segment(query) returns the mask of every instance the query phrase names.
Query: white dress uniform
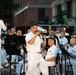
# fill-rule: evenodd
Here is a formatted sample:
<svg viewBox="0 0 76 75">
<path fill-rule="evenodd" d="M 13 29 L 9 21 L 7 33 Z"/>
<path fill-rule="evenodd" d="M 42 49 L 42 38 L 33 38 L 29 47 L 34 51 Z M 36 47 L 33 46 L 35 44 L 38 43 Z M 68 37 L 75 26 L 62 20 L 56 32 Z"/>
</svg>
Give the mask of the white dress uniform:
<svg viewBox="0 0 76 75">
<path fill-rule="evenodd" d="M 1 19 L 0 22 L 0 70 L 2 67 L 1 62 L 2 64 L 1 59 L 2 59 L 1 54 L 2 53 L 1 50 L 1 32 L 2 28 L 4 30 L 6 30 L 6 27 L 3 21 Z"/>
<path fill-rule="evenodd" d="M 46 59 L 48 59 L 52 57 L 56 57 L 58 52 L 58 48 L 54 45 L 48 49 L 47 54 L 45 58 Z M 47 64 L 47 66 L 55 66 L 55 61 L 49 61 L 51 62 L 46 62 Z"/>
<path fill-rule="evenodd" d="M 70 59 L 72 66 L 74 75 L 76 75 L 76 58 L 70 58 Z M 75 55 L 76 57 L 76 44 L 74 47 L 70 47 L 68 48 L 68 52 L 72 54 L 70 55 Z"/>
<path fill-rule="evenodd" d="M 40 71 L 41 69 L 41 71 L 43 74 L 44 75 L 48 75 L 48 67 L 44 59 L 43 58 L 41 53 L 38 52 L 41 52 L 41 43 L 43 42 L 41 38 L 38 36 L 35 41 L 32 45 L 31 45 L 27 42 L 35 36 L 32 32 L 31 32 L 27 34 L 25 40 L 26 38 L 26 48 L 28 52 L 27 56 L 28 60 L 28 69 L 26 73 L 26 75 L 40 75 Z M 38 69 L 40 68 L 40 70 Z"/>
</svg>

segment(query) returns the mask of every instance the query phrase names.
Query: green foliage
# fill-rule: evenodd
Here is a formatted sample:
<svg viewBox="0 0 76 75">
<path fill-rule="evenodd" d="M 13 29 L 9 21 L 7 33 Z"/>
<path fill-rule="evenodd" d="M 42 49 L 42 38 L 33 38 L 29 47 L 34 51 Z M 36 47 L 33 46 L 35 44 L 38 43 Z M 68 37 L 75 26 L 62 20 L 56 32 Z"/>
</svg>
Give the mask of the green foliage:
<svg viewBox="0 0 76 75">
<path fill-rule="evenodd" d="M 76 17 L 74 17 L 72 18 L 76 19 Z"/>
<path fill-rule="evenodd" d="M 0 19 L 3 19 L 5 22 L 10 23 L 12 22 L 13 16 L 13 10 L 17 8 L 19 5 L 18 4 L 14 4 L 14 0 L 0 0 Z"/>
<path fill-rule="evenodd" d="M 38 24 L 44 24 L 44 21 L 38 21 Z"/>
<path fill-rule="evenodd" d="M 38 21 L 38 24 L 50 24 L 48 23 L 50 19 L 47 15 L 43 20 L 44 21 Z"/>
<path fill-rule="evenodd" d="M 76 17 L 73 17 L 73 18 L 75 21 L 76 24 Z"/>
<path fill-rule="evenodd" d="M 64 16 L 67 14 L 66 11 L 64 11 L 60 9 L 59 9 L 56 15 L 55 17 L 54 15 L 55 21 L 55 23 L 60 24 L 64 24 L 65 22 Z"/>
</svg>

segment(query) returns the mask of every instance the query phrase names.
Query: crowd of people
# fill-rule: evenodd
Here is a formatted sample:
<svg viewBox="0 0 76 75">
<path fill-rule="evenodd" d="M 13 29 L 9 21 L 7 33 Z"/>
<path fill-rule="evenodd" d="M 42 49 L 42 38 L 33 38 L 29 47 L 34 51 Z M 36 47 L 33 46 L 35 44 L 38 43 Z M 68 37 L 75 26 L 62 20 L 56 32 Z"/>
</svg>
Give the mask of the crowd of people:
<svg viewBox="0 0 76 75">
<path fill-rule="evenodd" d="M 9 61 L 11 61 L 12 65 L 11 64 L 11 69 L 16 69 L 16 75 L 20 75 L 21 73 L 25 72 L 25 75 L 40 75 L 42 73 L 44 75 L 49 75 L 48 67 L 55 66 L 56 64 L 56 58 L 58 53 L 61 61 L 62 58 L 61 64 L 62 66 L 62 72 L 61 70 L 62 75 L 66 75 L 65 72 L 65 68 L 66 66 L 71 63 L 73 70 L 74 75 L 76 75 L 76 70 L 75 72 L 76 66 L 76 38 L 72 37 L 71 36 L 70 40 L 67 38 L 65 37 L 70 35 L 67 33 L 66 32 L 66 28 L 64 27 L 63 26 L 58 34 L 57 34 L 54 29 L 51 28 L 48 35 L 46 35 L 48 31 L 45 29 L 40 29 L 38 25 L 36 24 L 32 24 L 30 27 L 30 29 L 28 29 L 27 33 L 23 34 L 21 29 L 16 30 L 13 26 L 10 30 L 11 31 L 7 33 L 7 35 L 16 36 L 20 36 L 24 37 L 25 43 L 24 42 L 22 46 L 22 42 L 21 42 L 23 39 L 17 41 L 17 39 L 12 43 L 15 44 L 17 43 L 18 45 L 17 44 L 17 49 L 21 50 L 20 51 L 20 55 L 11 55 L 11 60 L 8 60 L 9 56 L 6 51 L 4 45 L 3 45 L 2 46 L 1 32 L 2 28 L 4 31 L 7 30 L 7 27 L 1 19 L 0 22 L 0 69 L 3 69 L 3 67 L 9 67 L 10 65 Z M 69 53 L 70 57 L 65 60 L 67 61 L 65 62 L 64 57 L 66 57 L 62 55 L 64 55 L 59 45 L 60 44 L 62 44 L 64 48 L 64 50 L 65 50 Z M 8 41 L 5 37 L 3 44 L 7 43 L 8 43 Z M 71 61 L 69 63 L 68 59 Z M 66 62 L 67 65 L 65 66 L 65 64 Z M 14 37 L 13 39 L 15 39 Z M 15 49 L 14 51 L 16 51 Z"/>
</svg>

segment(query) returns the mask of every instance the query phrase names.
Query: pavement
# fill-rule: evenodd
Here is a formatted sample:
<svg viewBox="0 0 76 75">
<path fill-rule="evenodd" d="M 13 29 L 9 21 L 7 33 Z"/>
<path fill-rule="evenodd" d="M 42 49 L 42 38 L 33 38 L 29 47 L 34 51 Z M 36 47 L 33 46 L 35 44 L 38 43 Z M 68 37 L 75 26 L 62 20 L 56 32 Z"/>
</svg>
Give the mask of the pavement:
<svg viewBox="0 0 76 75">
<path fill-rule="evenodd" d="M 11 74 L 10 72 L 10 68 L 8 67 L 9 68 L 4 68 L 1 70 L 0 71 L 0 75 L 16 75 L 15 70 L 16 69 L 11 69 Z M 66 75 L 74 75 L 73 74 L 71 69 L 68 70 L 67 68 Z M 50 73 L 50 75 L 54 75 L 54 70 L 51 70 Z M 58 75 L 61 75 L 59 72 Z M 24 75 L 26 74 L 22 74 L 20 75 Z M 68 73 L 69 74 L 67 74 L 67 73 Z"/>
<path fill-rule="evenodd" d="M 4 68 L 0 70 L 0 75 L 16 75 L 15 70 L 16 69 L 11 69 L 11 73 L 10 70 L 10 68 L 8 67 L 9 68 Z"/>
</svg>

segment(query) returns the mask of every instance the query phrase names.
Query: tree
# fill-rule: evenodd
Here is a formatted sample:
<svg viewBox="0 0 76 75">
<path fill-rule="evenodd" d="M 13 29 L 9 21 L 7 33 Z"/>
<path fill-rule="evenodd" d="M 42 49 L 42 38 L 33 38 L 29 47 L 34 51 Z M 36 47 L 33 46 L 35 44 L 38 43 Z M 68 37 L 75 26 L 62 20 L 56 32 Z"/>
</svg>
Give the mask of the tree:
<svg viewBox="0 0 76 75">
<path fill-rule="evenodd" d="M 12 24 L 13 20 L 13 10 L 16 9 L 18 9 L 16 8 L 20 6 L 19 5 L 14 3 L 14 0 L 0 0 L 0 19 L 3 19 L 5 23 L 8 22 L 6 23 Z"/>
<path fill-rule="evenodd" d="M 76 24 L 76 17 L 73 17 L 73 18 L 75 21 Z"/>
<path fill-rule="evenodd" d="M 65 18 L 63 17 L 67 14 L 65 10 L 64 12 L 62 9 L 59 9 L 57 12 L 56 16 L 54 16 L 55 20 L 55 23 L 60 24 L 64 24 L 65 22 Z"/>
<path fill-rule="evenodd" d="M 50 24 L 48 23 L 50 19 L 48 16 L 44 16 L 46 17 L 41 21 L 38 21 L 38 24 Z"/>
</svg>

